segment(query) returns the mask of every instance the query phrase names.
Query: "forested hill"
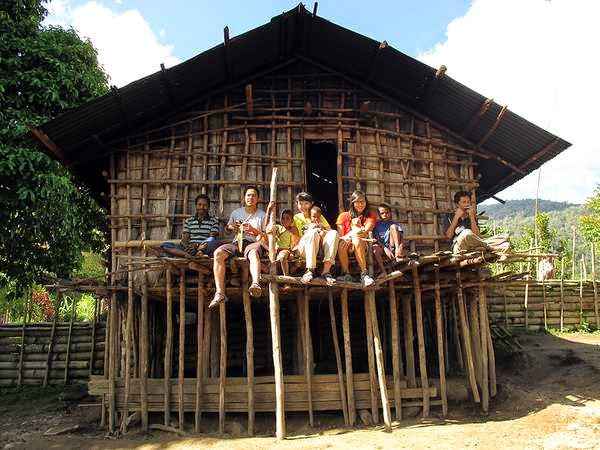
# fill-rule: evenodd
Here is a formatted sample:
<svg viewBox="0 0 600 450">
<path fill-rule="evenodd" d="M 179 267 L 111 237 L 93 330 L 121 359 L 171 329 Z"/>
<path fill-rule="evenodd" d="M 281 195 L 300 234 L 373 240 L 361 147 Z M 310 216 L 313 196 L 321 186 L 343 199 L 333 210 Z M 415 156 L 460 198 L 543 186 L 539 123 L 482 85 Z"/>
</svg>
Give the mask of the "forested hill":
<svg viewBox="0 0 600 450">
<path fill-rule="evenodd" d="M 533 217 L 535 209 L 535 199 L 523 199 L 519 200 L 509 200 L 504 204 L 478 205 L 478 212 L 484 212 L 490 219 L 499 220 L 509 217 L 514 217 L 518 216 L 527 217 Z M 540 199 L 538 206 L 539 212 L 559 212 L 573 207 L 580 208 L 580 206 L 572 203 L 547 200 Z"/>
</svg>

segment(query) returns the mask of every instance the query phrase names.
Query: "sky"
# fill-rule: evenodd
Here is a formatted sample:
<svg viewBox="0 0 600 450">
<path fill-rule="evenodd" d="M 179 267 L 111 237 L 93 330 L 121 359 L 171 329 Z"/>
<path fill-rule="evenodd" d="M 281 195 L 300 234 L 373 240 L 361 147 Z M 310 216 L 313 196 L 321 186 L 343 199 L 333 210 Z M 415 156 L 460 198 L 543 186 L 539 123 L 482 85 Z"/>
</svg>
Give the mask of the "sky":
<svg viewBox="0 0 600 450">
<path fill-rule="evenodd" d="M 347 28 L 380 41 L 386 40 L 391 46 L 434 67 L 447 66 L 446 74 L 547 130 L 571 142 L 573 146 L 543 166 L 540 179 L 540 198 L 580 203 L 590 196 L 600 180 L 600 140 L 596 138 L 596 122 L 600 117 L 596 110 L 600 104 L 600 90 L 594 80 L 600 73 L 600 59 L 597 55 L 600 41 L 600 0 L 430 0 L 418 2 L 411 0 L 370 1 L 348 0 L 343 1 L 321 0 L 318 6 L 318 15 Z M 89 38 L 98 50 L 99 60 L 109 75 L 111 84 L 122 86 L 158 70 L 161 62 L 170 67 L 222 42 L 224 25 L 228 26 L 232 37 L 268 22 L 273 17 L 296 6 L 298 1 L 255 0 L 251 1 L 159 0 L 49 0 L 46 24 L 73 27 L 84 37 Z M 536 197 L 538 175 L 538 170 L 497 195 L 504 200 Z M 312 10 L 313 3 L 306 3 L 307 9 Z"/>
</svg>

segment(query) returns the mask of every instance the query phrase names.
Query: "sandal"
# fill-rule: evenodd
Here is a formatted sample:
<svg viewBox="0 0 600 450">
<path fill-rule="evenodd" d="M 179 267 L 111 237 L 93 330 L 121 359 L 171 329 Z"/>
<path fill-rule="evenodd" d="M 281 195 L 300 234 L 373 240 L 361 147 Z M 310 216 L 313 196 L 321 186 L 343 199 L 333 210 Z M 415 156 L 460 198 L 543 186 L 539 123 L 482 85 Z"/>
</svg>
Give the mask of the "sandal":
<svg viewBox="0 0 600 450">
<path fill-rule="evenodd" d="M 262 294 L 262 290 L 261 286 L 257 283 L 252 283 L 249 288 L 249 294 L 253 297 L 260 297 Z"/>
<path fill-rule="evenodd" d="M 312 271 L 310 270 L 306 270 L 306 271 L 302 277 L 301 278 L 301 282 L 305 284 L 307 284 L 311 282 L 314 276 Z"/>
<path fill-rule="evenodd" d="M 221 304 L 227 301 L 227 297 L 223 293 L 219 292 L 215 292 L 214 296 L 208 307 L 210 309 L 212 309 Z"/>
<path fill-rule="evenodd" d="M 322 274 L 322 278 L 324 278 L 328 286 L 332 286 L 336 283 L 336 279 L 328 272 Z"/>
</svg>

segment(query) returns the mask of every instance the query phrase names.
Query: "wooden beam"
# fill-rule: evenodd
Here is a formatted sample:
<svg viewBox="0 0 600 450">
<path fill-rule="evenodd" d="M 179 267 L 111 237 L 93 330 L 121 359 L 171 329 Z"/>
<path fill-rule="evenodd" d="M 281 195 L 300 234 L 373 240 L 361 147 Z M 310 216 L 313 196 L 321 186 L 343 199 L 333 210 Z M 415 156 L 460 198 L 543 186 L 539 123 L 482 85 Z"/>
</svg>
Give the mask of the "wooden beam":
<svg viewBox="0 0 600 450">
<path fill-rule="evenodd" d="M 343 331 L 346 381 L 349 418 L 349 425 L 354 426 L 356 419 L 356 408 L 354 390 L 353 372 L 352 361 L 351 341 L 349 320 L 348 307 L 348 291 L 342 288 L 341 295 L 342 327 Z"/>
<path fill-rule="evenodd" d="M 201 407 L 202 387 L 203 359 L 203 353 L 205 350 L 203 345 L 204 339 L 204 331 L 205 291 L 204 276 L 202 272 L 198 272 L 197 310 L 197 352 L 196 357 L 197 361 L 196 372 L 196 390 L 195 413 L 195 432 L 200 433 Z"/>
<path fill-rule="evenodd" d="M 339 385 L 341 402 L 345 425 L 349 425 L 349 419 L 346 394 L 342 364 L 341 359 L 341 353 L 339 344 L 337 327 L 335 313 L 332 289 L 328 290 L 329 311 L 332 335 L 336 360 L 336 365 L 338 376 L 338 381 Z"/>
<path fill-rule="evenodd" d="M 468 137 L 469 134 L 475 126 L 487 112 L 493 103 L 493 98 L 486 98 L 482 103 L 478 109 L 472 116 L 463 130 L 461 134 L 465 137 Z"/>
<path fill-rule="evenodd" d="M 417 336 L 419 356 L 419 364 L 421 383 L 421 387 L 423 394 L 423 417 L 428 417 L 429 415 L 430 400 L 429 395 L 429 383 L 426 362 L 426 353 L 424 333 L 423 318 L 422 306 L 421 287 L 419 275 L 417 267 L 413 267 L 412 271 L 415 305 L 415 316 L 417 332 Z"/>
<path fill-rule="evenodd" d="M 506 105 L 504 105 L 499 112 L 493 125 L 492 126 L 481 139 L 477 142 L 476 147 L 477 149 L 481 148 L 484 144 L 491 136 L 493 134 L 500 124 L 505 115 L 508 110 Z"/>
<path fill-rule="evenodd" d="M 446 383 L 446 368 L 444 356 L 444 339 L 442 313 L 441 292 L 440 288 L 439 269 L 435 268 L 435 288 L 434 292 L 435 312 L 438 358 L 439 379 L 440 387 L 440 396 L 442 403 L 442 415 L 445 417 L 448 411 L 447 390 Z"/>
<path fill-rule="evenodd" d="M 170 426 L 170 414 L 171 380 L 173 340 L 173 326 L 172 319 L 173 315 L 172 308 L 173 303 L 172 280 L 172 273 L 169 265 L 165 267 L 166 277 L 166 314 L 165 318 L 166 322 L 166 335 L 164 357 L 164 425 L 166 426 Z"/>
<path fill-rule="evenodd" d="M 248 435 L 253 437 L 254 431 L 255 414 L 254 393 L 254 342 L 253 323 L 251 302 L 248 287 L 248 266 L 244 265 L 242 269 L 242 296 L 246 329 L 246 360 L 247 382 L 248 412 Z"/>
<path fill-rule="evenodd" d="M 253 117 L 254 111 L 253 93 L 253 89 L 252 84 L 247 84 L 245 88 L 246 106 L 247 112 L 249 117 Z"/>
<path fill-rule="evenodd" d="M 67 158 L 61 148 L 52 141 L 41 129 L 30 126 L 29 129 L 33 136 L 48 149 L 53 156 L 57 159 L 64 164 L 68 164 Z"/>
<path fill-rule="evenodd" d="M 394 283 L 392 280 L 388 285 L 388 292 L 390 312 L 390 319 L 392 331 L 392 359 L 393 371 L 394 393 L 394 398 L 396 418 L 398 420 L 402 419 L 401 379 L 401 371 L 402 357 L 400 349 L 399 336 L 399 329 L 396 292 Z"/>
<path fill-rule="evenodd" d="M 181 268 L 179 272 L 179 330 L 178 371 L 178 410 L 179 430 L 184 431 L 185 420 L 184 415 L 184 398 L 185 364 L 185 327 L 186 305 L 186 294 L 185 279 L 186 281 L 185 269 Z"/>
</svg>

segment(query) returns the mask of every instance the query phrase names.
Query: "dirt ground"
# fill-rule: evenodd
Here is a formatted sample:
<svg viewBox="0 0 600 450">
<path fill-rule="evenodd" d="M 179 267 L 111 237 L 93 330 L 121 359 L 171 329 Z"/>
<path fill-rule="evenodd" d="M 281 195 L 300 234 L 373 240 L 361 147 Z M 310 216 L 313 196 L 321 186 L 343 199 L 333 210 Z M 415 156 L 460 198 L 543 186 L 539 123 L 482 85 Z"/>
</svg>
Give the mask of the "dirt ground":
<svg viewBox="0 0 600 450">
<path fill-rule="evenodd" d="M 183 436 L 157 431 L 145 436 L 135 431 L 119 439 L 107 438 L 98 427 L 98 408 L 56 405 L 56 392 L 44 397 L 33 393 L 0 397 L 0 448 L 29 449 L 138 449 L 142 450 L 207 448 L 214 449 L 264 449 L 338 448 L 347 449 L 420 448 L 534 448 L 555 449 L 572 448 L 583 449 L 600 448 L 600 336 L 587 334 L 569 334 L 558 336 L 539 334 L 526 334 L 519 337 L 524 349 L 522 355 L 502 361 L 498 368 L 499 394 L 491 404 L 490 413 L 485 417 L 476 406 L 450 403 L 449 416 L 445 419 L 435 416 L 429 419 L 413 418 L 394 424 L 393 433 L 386 433 L 379 427 L 360 427 L 351 430 L 344 427 L 342 419 L 332 414 L 316 414 L 316 428 L 308 427 L 305 414 L 289 415 L 288 420 L 288 438 L 280 443 L 273 438 L 273 415 L 257 416 L 258 437 L 244 438 L 245 420 L 244 415 L 228 417 L 229 434 L 222 436 L 210 431 L 217 428 L 216 418 L 208 416 L 205 426 L 206 433 L 200 436 Z M 49 428 L 78 424 L 80 428 L 70 434 L 49 437 L 43 435 Z"/>
</svg>

